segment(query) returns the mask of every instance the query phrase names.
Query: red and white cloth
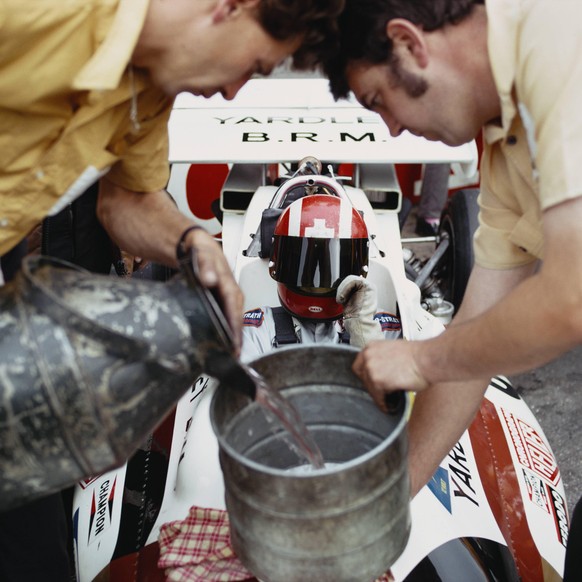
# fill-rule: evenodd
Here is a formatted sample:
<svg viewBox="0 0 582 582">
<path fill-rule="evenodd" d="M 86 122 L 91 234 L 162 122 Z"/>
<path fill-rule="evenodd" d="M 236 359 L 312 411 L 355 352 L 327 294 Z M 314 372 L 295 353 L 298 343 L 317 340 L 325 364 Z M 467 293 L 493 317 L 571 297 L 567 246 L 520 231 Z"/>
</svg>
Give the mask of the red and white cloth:
<svg viewBox="0 0 582 582">
<path fill-rule="evenodd" d="M 159 538 L 160 554 L 158 568 L 165 570 L 166 580 L 173 582 L 230 582 L 254 579 L 253 574 L 248 571 L 236 556 L 231 546 L 228 515 L 226 511 L 193 506 L 185 520 L 169 522 L 161 526 Z M 374 582 L 394 582 L 391 573 L 387 571 Z"/>
<path fill-rule="evenodd" d="M 194 506 L 190 510 L 188 517 L 180 521 L 168 522 L 161 527 L 159 536 L 160 556 L 157 566 L 165 571 L 166 580 L 173 582 L 226 582 L 246 580 L 253 577 L 236 556 L 231 546 L 229 528 L 229 519 L 226 511 L 210 508 L 202 508 Z"/>
</svg>

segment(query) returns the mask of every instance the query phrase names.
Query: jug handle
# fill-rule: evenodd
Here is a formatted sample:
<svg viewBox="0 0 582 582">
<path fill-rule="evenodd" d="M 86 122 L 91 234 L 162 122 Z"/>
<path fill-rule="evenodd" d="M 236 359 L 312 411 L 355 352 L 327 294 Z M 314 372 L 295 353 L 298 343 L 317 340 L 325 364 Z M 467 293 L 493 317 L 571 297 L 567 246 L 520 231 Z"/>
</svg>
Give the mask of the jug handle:
<svg viewBox="0 0 582 582">
<path fill-rule="evenodd" d="M 393 414 L 400 413 L 404 406 L 405 402 L 405 398 L 403 398 L 403 390 L 399 390 L 388 394 L 384 395 L 384 403 L 386 407 L 388 414 Z"/>
<path fill-rule="evenodd" d="M 202 284 L 200 280 L 196 249 L 192 248 L 184 249 L 182 245 L 178 245 L 177 250 L 177 257 L 180 269 L 188 285 L 198 296 L 210 319 L 221 342 L 227 351 L 232 353 L 234 349 L 233 336 L 231 329 L 223 313 L 218 297 Z"/>
<path fill-rule="evenodd" d="M 219 380 L 223 384 L 227 385 L 243 393 L 254 400 L 256 395 L 256 384 L 249 367 L 244 366 L 233 357 L 234 345 L 232 339 L 232 331 L 223 314 L 219 301 L 211 291 L 202 285 L 200 280 L 195 248 L 185 249 L 179 245 L 177 249 L 177 256 L 181 271 L 190 289 L 196 292 L 212 323 L 225 350 L 210 350 L 207 356 L 205 372 Z"/>
</svg>

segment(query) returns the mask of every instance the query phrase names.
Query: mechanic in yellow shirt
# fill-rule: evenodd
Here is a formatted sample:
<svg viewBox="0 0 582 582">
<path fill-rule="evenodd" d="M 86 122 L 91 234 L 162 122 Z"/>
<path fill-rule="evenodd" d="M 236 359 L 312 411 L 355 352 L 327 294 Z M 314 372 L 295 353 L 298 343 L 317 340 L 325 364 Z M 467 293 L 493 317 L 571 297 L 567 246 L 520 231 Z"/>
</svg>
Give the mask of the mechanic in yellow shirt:
<svg viewBox="0 0 582 582">
<path fill-rule="evenodd" d="M 395 137 L 405 130 L 453 146 L 472 141 L 483 127 L 484 151 L 481 167 L 480 224 L 475 237 L 475 262 L 463 303 L 452 325 L 436 339 L 413 342 L 374 342 L 362 351 L 353 365 L 381 408 L 385 393 L 398 389 L 419 391 L 410 421 L 410 465 L 413 496 L 429 480 L 438 464 L 468 426 L 479 407 L 490 375 L 519 373 L 544 364 L 582 343 L 582 172 L 582 115 L 579 103 L 582 92 L 582 19 L 578 0 L 456 0 L 404 2 L 400 0 L 348 0 L 341 21 L 341 54 L 326 66 L 335 96 L 344 96 L 350 88 L 362 104 L 380 115 Z M 581 504 L 575 511 L 566 557 L 565 580 L 582 580 Z M 385 375 L 385 361 L 390 361 L 399 374 Z"/>
<path fill-rule="evenodd" d="M 183 90 L 207 97 L 219 92 L 230 100 L 254 73 L 266 74 L 292 53 L 297 65 L 311 65 L 318 61 L 322 35 L 329 36 L 344 0 L 298 0 L 292 3 L 279 0 L 1 0 L 0 5 L 0 248 L 1 266 L 6 270 L 8 259 L 28 233 L 47 216 L 57 213 L 99 179 L 98 217 L 116 245 L 131 253 L 175 268 L 177 244 L 196 249 L 203 283 L 220 292 L 228 319 L 239 343 L 242 317 L 242 297 L 218 243 L 178 211 L 164 190 L 168 177 L 168 149 L 167 122 L 174 96 Z M 69 580 L 62 554 L 59 509 L 44 500 L 0 517 L 0 580 Z"/>
<path fill-rule="evenodd" d="M 342 0 L 334 0 L 323 11 L 308 0 L 289 6 L 285 3 L 256 0 L 205 0 L 201 2 L 152 0 L 40 1 L 4 0 L 0 6 L 0 256 L 12 249 L 39 221 L 63 207 L 100 178 L 99 217 L 114 241 L 128 252 L 175 267 L 175 246 L 192 222 L 176 210 L 163 189 L 168 179 L 167 121 L 175 94 L 187 90 L 206 97 L 219 92 L 231 99 L 253 73 L 267 73 L 289 55 L 317 59 L 317 36 L 330 24 Z M 240 332 L 240 295 L 218 245 L 203 231 L 187 232 L 184 246 L 197 246 L 203 281 L 218 288 L 225 301 L 227 314 L 234 329 Z"/>
</svg>

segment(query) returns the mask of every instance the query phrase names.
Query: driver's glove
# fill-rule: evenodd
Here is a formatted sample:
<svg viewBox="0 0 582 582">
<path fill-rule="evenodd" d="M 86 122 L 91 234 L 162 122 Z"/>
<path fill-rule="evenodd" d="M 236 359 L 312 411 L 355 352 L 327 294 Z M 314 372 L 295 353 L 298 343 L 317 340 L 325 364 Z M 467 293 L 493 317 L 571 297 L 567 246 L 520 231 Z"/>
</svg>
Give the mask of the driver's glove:
<svg viewBox="0 0 582 582">
<path fill-rule="evenodd" d="M 380 322 L 373 319 L 377 309 L 377 296 L 376 289 L 373 284 L 364 278 L 353 275 L 348 275 L 337 288 L 336 301 L 344 306 L 343 318 L 345 327 L 350 335 L 350 345 L 361 348 L 371 341 L 385 339 L 381 327 Z"/>
</svg>

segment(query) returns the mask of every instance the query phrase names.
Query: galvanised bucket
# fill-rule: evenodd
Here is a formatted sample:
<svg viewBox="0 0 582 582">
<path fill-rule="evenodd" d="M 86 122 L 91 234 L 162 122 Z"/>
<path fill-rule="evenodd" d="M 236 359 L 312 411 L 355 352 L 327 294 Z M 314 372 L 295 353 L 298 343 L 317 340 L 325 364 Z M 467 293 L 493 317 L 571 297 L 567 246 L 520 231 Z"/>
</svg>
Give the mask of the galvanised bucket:
<svg viewBox="0 0 582 582">
<path fill-rule="evenodd" d="M 243 563 L 259 579 L 270 582 L 343 581 L 363 582 L 374 579 L 386 571 L 402 552 L 408 540 L 410 525 L 406 422 L 409 405 L 408 397 L 400 393 L 391 414 L 384 414 L 376 406 L 350 368 L 358 350 L 342 346 L 311 345 L 279 349 L 250 363 L 271 386 L 279 390 L 296 408 L 322 452 L 327 468 L 290 473 L 290 469 L 300 464 L 298 457 L 281 436 L 282 429 L 267 420 L 259 404 L 221 384 L 212 401 L 211 418 L 219 443 L 233 547 Z"/>
<path fill-rule="evenodd" d="M 59 260 L 42 257 L 27 257 L 21 271 L 13 281 L 0 289 L 0 510 L 8 509 L 34 498 L 63 488 L 82 478 L 94 475 L 123 463 L 155 427 L 213 358 L 228 361 L 230 344 L 203 289 L 193 289 L 180 274 L 168 283 L 95 275 Z"/>
</svg>

